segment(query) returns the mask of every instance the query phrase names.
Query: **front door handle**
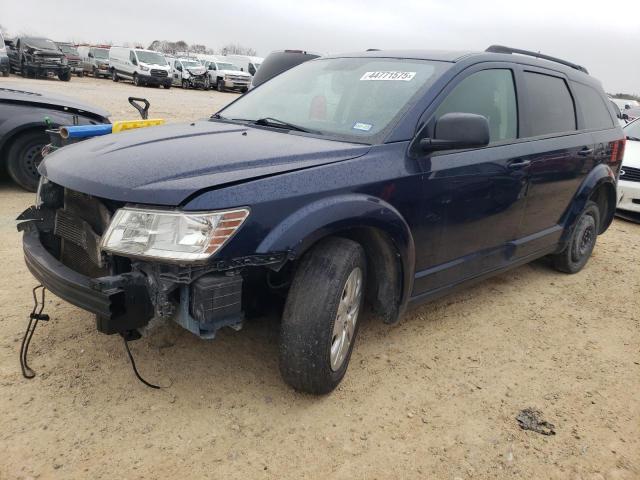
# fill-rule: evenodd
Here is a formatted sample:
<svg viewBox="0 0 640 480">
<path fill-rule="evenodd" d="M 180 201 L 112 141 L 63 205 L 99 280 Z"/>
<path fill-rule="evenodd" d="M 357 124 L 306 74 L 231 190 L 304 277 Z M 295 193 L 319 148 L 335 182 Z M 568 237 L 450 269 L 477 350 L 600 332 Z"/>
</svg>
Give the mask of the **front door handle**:
<svg viewBox="0 0 640 480">
<path fill-rule="evenodd" d="M 510 169 L 519 169 L 527 167 L 531 164 L 531 160 L 525 160 L 519 159 L 521 160 L 514 160 L 508 163 L 507 167 Z"/>
<path fill-rule="evenodd" d="M 578 155 L 583 156 L 588 156 L 594 153 L 594 148 L 586 147 L 585 147 L 579 151 L 578 154 Z"/>
</svg>

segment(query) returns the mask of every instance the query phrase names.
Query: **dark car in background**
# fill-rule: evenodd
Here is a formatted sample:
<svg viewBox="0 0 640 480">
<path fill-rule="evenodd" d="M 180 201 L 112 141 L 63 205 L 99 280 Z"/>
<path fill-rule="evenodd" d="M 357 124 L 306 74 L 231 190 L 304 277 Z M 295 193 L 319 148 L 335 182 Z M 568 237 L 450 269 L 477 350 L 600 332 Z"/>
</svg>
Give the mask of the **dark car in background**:
<svg viewBox="0 0 640 480">
<path fill-rule="evenodd" d="M 0 31 L 0 72 L 4 77 L 9 76 L 10 70 L 10 64 L 4 39 Z"/>
<path fill-rule="evenodd" d="M 261 316 L 272 306 L 281 312 L 279 363 L 284 380 L 298 390 L 319 394 L 333 390 L 345 376 L 365 303 L 386 323 L 396 323 L 406 309 L 546 255 L 557 270 L 573 274 L 585 267 L 599 235 L 609 228 L 616 206 L 616 187 L 625 141 L 600 84 L 579 65 L 537 53 L 493 45 L 486 52 L 372 51 L 318 58 L 290 69 L 235 100 L 207 121 L 169 125 L 96 138 L 62 148 L 44 159 L 37 205 L 20 216 L 25 262 L 36 279 L 60 298 L 96 314 L 98 331 L 130 337 L 155 317 L 171 318 L 200 338 L 213 338 L 221 327 L 241 328 L 246 317 Z"/>
<path fill-rule="evenodd" d="M 49 77 L 56 76 L 63 81 L 69 81 L 71 77 L 71 71 L 64 53 L 60 49 L 52 40 L 41 37 L 31 37 L 25 36 L 14 39 L 11 47 L 8 52 L 12 71 L 26 77 Z"/>
<path fill-rule="evenodd" d="M 311 53 L 301 50 L 284 50 L 271 52 L 263 61 L 260 67 L 253 76 L 250 86 L 250 88 L 254 88 L 285 71 L 305 62 L 319 57 L 319 54 Z"/>
<path fill-rule="evenodd" d="M 39 178 L 37 168 L 42 159 L 42 148 L 51 142 L 46 129 L 77 123 L 81 125 L 109 123 L 108 112 L 97 107 L 87 105 L 66 97 L 40 93 L 36 91 L 1 86 L 0 91 L 0 164 L 17 184 L 30 191 L 36 191 Z"/>
<path fill-rule="evenodd" d="M 68 65 L 72 74 L 76 74 L 81 78 L 84 74 L 83 63 L 80 55 L 77 49 L 73 44 L 61 42 L 56 42 L 56 44 L 65 56 Z"/>
</svg>

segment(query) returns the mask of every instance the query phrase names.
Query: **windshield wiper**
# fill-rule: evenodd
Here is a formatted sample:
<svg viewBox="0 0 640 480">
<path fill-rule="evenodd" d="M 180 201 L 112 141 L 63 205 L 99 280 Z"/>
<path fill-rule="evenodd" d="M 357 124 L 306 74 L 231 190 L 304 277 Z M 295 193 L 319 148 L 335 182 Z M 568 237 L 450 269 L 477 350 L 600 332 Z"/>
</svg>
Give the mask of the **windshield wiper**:
<svg viewBox="0 0 640 480">
<path fill-rule="evenodd" d="M 636 141 L 640 141 L 640 138 L 633 136 L 627 136 L 626 138 L 629 140 Z"/>
<path fill-rule="evenodd" d="M 210 118 L 235 122 L 239 122 L 271 127 L 297 131 L 306 133 L 321 134 L 321 132 L 314 130 L 312 130 L 293 124 L 271 117 L 266 117 L 255 120 L 242 118 L 228 118 L 216 113 Z"/>
<path fill-rule="evenodd" d="M 318 133 L 317 131 L 313 131 L 297 125 L 293 124 L 271 117 L 264 117 L 251 122 L 257 125 L 265 126 L 269 126 L 277 128 L 281 128 L 308 133 Z"/>
</svg>

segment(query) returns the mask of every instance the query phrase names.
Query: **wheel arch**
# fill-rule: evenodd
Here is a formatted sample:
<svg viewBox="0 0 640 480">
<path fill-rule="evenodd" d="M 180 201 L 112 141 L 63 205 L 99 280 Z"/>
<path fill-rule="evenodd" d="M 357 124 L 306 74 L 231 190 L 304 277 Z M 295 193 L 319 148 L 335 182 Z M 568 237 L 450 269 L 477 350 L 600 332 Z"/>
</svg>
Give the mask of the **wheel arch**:
<svg viewBox="0 0 640 480">
<path fill-rule="evenodd" d="M 601 219 L 598 233 L 600 234 L 607 230 L 611 223 L 615 212 L 616 204 L 616 174 L 609 165 L 602 163 L 596 166 L 585 178 L 579 188 L 564 216 L 561 223 L 565 227 L 563 235 L 561 238 L 561 244 L 564 245 L 570 236 L 576 221 L 584 209 L 587 202 L 591 200 L 596 202 L 599 207 L 601 215 Z"/>
<path fill-rule="evenodd" d="M 361 244 L 365 251 L 370 272 L 367 291 L 367 298 L 374 311 L 382 317 L 385 323 L 395 323 L 404 311 L 413 286 L 415 262 L 415 250 L 413 238 L 409 227 L 400 213 L 391 205 L 377 198 L 359 194 L 351 194 L 331 197 L 316 201 L 298 210 L 274 227 L 258 247 L 257 253 L 265 253 L 277 251 L 287 251 L 291 260 L 297 260 L 324 238 L 331 236 L 337 236 L 351 239 Z"/>
</svg>

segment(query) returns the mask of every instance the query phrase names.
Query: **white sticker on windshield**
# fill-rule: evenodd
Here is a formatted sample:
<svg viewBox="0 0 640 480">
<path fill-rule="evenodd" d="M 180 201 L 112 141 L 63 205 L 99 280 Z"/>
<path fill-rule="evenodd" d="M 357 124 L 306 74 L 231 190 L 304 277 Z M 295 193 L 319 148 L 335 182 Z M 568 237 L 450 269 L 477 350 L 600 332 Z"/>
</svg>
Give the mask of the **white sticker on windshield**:
<svg viewBox="0 0 640 480">
<path fill-rule="evenodd" d="M 372 126 L 371 124 L 364 123 L 360 122 L 356 122 L 353 126 L 352 128 L 358 130 L 367 131 L 371 130 Z"/>
<path fill-rule="evenodd" d="M 410 81 L 416 76 L 416 72 L 388 71 L 378 71 L 374 72 L 365 72 L 360 79 L 362 81 Z"/>
</svg>

